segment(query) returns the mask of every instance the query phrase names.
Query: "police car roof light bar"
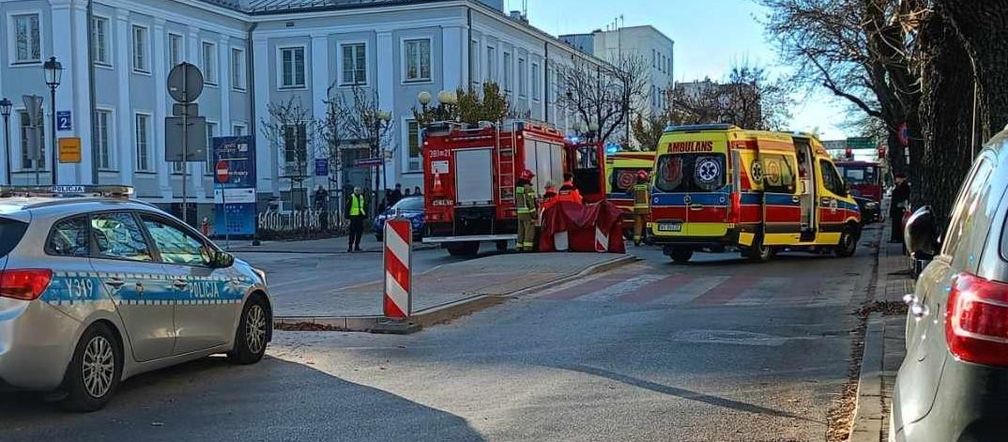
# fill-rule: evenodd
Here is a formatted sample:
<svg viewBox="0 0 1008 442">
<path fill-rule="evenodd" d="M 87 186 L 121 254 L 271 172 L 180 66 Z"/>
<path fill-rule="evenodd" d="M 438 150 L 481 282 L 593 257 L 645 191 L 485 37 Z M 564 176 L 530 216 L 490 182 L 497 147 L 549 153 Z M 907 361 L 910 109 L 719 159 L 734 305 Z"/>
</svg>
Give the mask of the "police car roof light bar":
<svg viewBox="0 0 1008 442">
<path fill-rule="evenodd" d="M 134 194 L 134 190 L 132 186 L 112 185 L 57 185 L 55 186 L 0 186 L 0 197 L 61 197 L 65 198 L 74 197 L 100 197 L 122 199 L 128 199 Z"/>
</svg>

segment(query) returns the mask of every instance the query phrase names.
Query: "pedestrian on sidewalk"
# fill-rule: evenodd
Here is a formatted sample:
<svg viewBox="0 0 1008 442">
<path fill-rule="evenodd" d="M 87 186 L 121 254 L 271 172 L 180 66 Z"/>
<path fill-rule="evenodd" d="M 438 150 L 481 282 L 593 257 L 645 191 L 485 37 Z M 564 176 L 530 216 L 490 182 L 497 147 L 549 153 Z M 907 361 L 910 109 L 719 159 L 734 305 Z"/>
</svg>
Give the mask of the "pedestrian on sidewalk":
<svg viewBox="0 0 1008 442">
<path fill-rule="evenodd" d="M 898 172 L 895 176 L 895 187 L 892 192 L 889 212 L 891 227 L 891 233 L 889 243 L 903 243 L 903 226 L 902 224 L 904 211 L 909 208 L 910 188 L 906 180 L 906 175 Z"/>
<path fill-rule="evenodd" d="M 401 184 L 397 183 L 389 198 L 387 202 L 387 208 L 390 208 L 403 198 L 402 188 Z"/>
<path fill-rule="evenodd" d="M 421 196 L 423 195 L 420 187 L 419 186 L 415 186 L 413 192 L 414 196 Z"/>
<path fill-rule="evenodd" d="M 650 217 L 650 183 L 648 171 L 640 170 L 637 175 L 637 183 L 632 187 L 633 201 L 633 213 L 634 217 L 633 238 L 635 246 L 641 246 L 642 235 L 646 218 Z"/>
<path fill-rule="evenodd" d="M 537 195 L 534 187 L 532 186 L 531 181 L 535 176 L 533 172 L 529 170 L 524 170 L 520 175 L 516 182 L 515 194 L 518 220 L 518 231 L 516 247 L 519 252 L 532 252 L 534 244 L 536 212 L 537 214 L 536 201 Z"/>
<path fill-rule="evenodd" d="M 361 251 L 360 244 L 363 234 L 364 222 L 367 216 L 366 198 L 363 196 L 361 187 L 355 187 L 353 193 L 348 201 L 346 210 L 349 215 L 350 221 L 350 225 L 348 241 L 348 252 Z"/>
</svg>

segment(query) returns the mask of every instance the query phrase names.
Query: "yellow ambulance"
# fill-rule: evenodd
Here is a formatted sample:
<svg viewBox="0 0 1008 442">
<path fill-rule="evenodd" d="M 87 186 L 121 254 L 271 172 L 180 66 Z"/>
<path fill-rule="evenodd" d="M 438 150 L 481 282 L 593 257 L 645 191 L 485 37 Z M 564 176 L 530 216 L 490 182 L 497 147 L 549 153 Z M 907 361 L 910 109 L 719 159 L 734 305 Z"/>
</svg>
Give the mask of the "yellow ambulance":
<svg viewBox="0 0 1008 442">
<path fill-rule="evenodd" d="M 765 261 L 781 250 L 830 251 L 839 256 L 850 256 L 855 252 L 862 225 L 859 209 L 842 177 L 819 140 L 812 134 L 745 130 L 731 125 L 717 124 L 669 127 L 659 142 L 652 180 L 651 221 L 648 225 L 646 241 L 651 244 L 663 245 L 665 254 L 677 262 L 688 262 L 695 251 L 719 252 L 737 250 L 753 261 Z"/>
</svg>

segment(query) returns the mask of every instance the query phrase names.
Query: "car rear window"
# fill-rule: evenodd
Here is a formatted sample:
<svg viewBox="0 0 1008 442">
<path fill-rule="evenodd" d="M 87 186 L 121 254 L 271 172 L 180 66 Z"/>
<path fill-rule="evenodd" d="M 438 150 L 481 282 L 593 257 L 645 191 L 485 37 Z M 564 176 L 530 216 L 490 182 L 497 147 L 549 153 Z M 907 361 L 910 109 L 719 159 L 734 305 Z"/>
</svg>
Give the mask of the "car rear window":
<svg viewBox="0 0 1008 442">
<path fill-rule="evenodd" d="M 22 222 L 4 218 L 0 218 L 0 257 L 4 257 L 14 249 L 23 237 L 29 224 Z"/>
<path fill-rule="evenodd" d="M 611 191 L 615 193 L 624 193 L 629 191 L 637 182 L 637 176 L 640 171 L 643 171 L 650 174 L 650 168 L 614 168 L 612 174 L 611 173 L 610 184 Z"/>
<path fill-rule="evenodd" d="M 726 177 L 725 156 L 721 154 L 704 153 L 700 154 L 668 154 L 660 156 L 657 162 L 657 173 L 654 185 L 660 190 L 667 192 L 711 192 L 724 186 Z"/>
</svg>

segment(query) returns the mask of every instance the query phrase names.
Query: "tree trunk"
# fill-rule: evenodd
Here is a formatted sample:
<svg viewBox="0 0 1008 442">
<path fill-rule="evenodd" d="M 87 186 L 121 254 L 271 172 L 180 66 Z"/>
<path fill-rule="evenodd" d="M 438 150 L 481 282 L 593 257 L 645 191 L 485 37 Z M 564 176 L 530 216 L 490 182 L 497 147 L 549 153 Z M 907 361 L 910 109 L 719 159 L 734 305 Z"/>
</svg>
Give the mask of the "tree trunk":
<svg viewBox="0 0 1008 442">
<path fill-rule="evenodd" d="M 963 67 L 968 67 L 972 61 L 978 84 L 979 92 L 980 122 L 982 138 L 978 143 L 983 141 L 1003 129 L 1008 121 L 1008 75 L 1008 0 L 938 0 L 937 5 L 953 25 L 963 40 L 969 57 Z M 972 91 L 974 85 L 970 84 L 959 91 Z"/>
<path fill-rule="evenodd" d="M 973 94 L 963 92 L 973 90 L 973 74 L 963 66 L 971 66 L 966 49 L 949 20 L 942 13 L 938 12 L 930 16 L 922 26 L 920 35 L 921 51 L 927 61 L 923 68 L 922 83 L 923 95 L 920 112 L 925 148 L 921 166 L 921 177 L 913 191 L 914 205 L 930 204 L 939 220 L 947 220 L 955 197 L 972 161 L 971 137 Z"/>
</svg>

